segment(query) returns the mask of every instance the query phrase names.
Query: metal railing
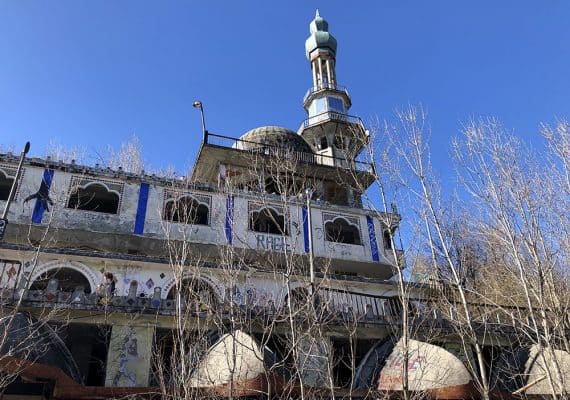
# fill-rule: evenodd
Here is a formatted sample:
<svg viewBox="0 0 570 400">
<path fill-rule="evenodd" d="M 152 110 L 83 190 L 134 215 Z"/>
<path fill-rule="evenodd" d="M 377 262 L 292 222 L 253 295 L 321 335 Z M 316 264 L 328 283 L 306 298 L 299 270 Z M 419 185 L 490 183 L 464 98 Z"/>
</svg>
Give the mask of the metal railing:
<svg viewBox="0 0 570 400">
<path fill-rule="evenodd" d="M 321 91 L 328 90 L 333 90 L 344 93 L 349 97 L 349 93 L 347 88 L 342 86 L 331 83 L 326 83 L 328 84 L 321 84 L 315 87 L 310 87 L 307 91 L 303 98 L 303 103 L 305 103 L 310 96 Z"/>
<path fill-rule="evenodd" d="M 253 155 L 259 155 L 301 162 L 306 164 L 327 166 L 345 169 L 349 170 L 373 172 L 372 164 L 365 162 L 355 160 L 351 160 L 325 155 L 316 154 L 303 151 L 295 150 L 285 145 L 279 146 L 258 142 L 244 140 L 236 138 L 209 133 L 207 133 L 205 144 L 228 148 L 249 153 Z"/>
<path fill-rule="evenodd" d="M 359 117 L 346 114 L 335 111 L 326 111 L 319 114 L 310 117 L 304 120 L 301 125 L 304 128 L 306 128 L 324 121 L 336 121 L 355 124 L 359 125 L 364 131 L 364 124 L 361 118 Z"/>
</svg>

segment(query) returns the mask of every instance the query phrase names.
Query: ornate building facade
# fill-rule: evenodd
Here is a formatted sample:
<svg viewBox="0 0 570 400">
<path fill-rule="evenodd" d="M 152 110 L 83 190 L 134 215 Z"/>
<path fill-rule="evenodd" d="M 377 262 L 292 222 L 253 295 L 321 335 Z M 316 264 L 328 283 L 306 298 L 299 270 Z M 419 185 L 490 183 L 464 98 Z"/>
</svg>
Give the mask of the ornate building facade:
<svg viewBox="0 0 570 400">
<path fill-rule="evenodd" d="M 316 13 L 305 48 L 313 81 L 302 102 L 308 115 L 296 132 L 277 126 L 258 127 L 237 138 L 206 132 L 190 177 L 171 179 L 39 158 L 25 158 L 23 173 L 16 182 L 17 156 L 0 154 L 0 206 L 4 206 L 13 183 L 17 189 L 4 239 L 0 243 L 0 280 L 4 335 L 1 366 L 8 375 L 6 396 L 38 398 L 117 398 L 128 396 L 316 397 L 364 396 L 369 389 L 398 393 L 403 389 L 403 361 L 407 367 L 411 390 L 445 398 L 460 398 L 475 393 L 469 354 L 462 352 L 457 335 L 448 326 L 445 315 L 431 306 L 433 287 L 417 285 L 411 289 L 410 308 L 418 327 L 408 346 L 409 357 L 403 358 L 400 344 L 402 304 L 398 287 L 392 278 L 405 259 L 392 240 L 401 218 L 396 212 L 381 213 L 363 206 L 362 195 L 374 181 L 374 168 L 358 157 L 368 142 L 368 133 L 361 119 L 348 113 L 352 103 L 348 91 L 336 82 L 336 39 L 329 33 L 327 22 Z M 508 345 L 510 331 L 497 315 L 497 330 L 486 342 L 489 351 Z M 540 361 L 530 365 L 531 349 L 521 368 L 528 367 L 524 379 L 498 387 L 505 391 L 536 376 Z"/>
</svg>

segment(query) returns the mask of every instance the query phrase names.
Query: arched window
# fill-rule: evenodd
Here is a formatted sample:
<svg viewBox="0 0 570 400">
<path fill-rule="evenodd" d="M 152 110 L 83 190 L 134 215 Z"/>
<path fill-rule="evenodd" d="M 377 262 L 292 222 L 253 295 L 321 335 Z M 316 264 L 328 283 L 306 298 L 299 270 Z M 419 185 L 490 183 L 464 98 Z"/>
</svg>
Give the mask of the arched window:
<svg viewBox="0 0 570 400">
<path fill-rule="evenodd" d="M 119 195 L 115 192 L 108 189 L 104 184 L 98 183 L 90 183 L 84 186 L 80 186 L 73 190 L 69 198 L 68 207 L 79 210 L 90 211 L 113 214 L 117 214 L 119 206 Z"/>
<path fill-rule="evenodd" d="M 1 169 L 0 172 L 0 200 L 7 200 L 14 180 L 13 178 L 9 178 Z"/>
<path fill-rule="evenodd" d="M 320 139 L 320 143 L 319 150 L 323 150 L 328 148 L 328 143 L 327 138 L 328 137 L 324 136 Z"/>
<path fill-rule="evenodd" d="M 176 200 L 169 200 L 166 204 L 163 219 L 173 222 L 186 223 L 184 224 L 209 225 L 209 209 L 207 205 L 199 202 L 192 196 L 183 196 Z"/>
<path fill-rule="evenodd" d="M 275 234 L 289 235 L 285 221 L 285 216 L 279 213 L 275 210 L 271 208 L 264 208 L 260 210 L 251 212 L 249 229 L 256 232 Z"/>
<path fill-rule="evenodd" d="M 167 299 L 173 300 L 177 298 L 179 293 L 184 303 L 188 306 L 193 306 L 196 311 L 212 311 L 217 309 L 219 305 L 218 297 L 210 285 L 199 279 L 195 278 L 190 278 L 184 279 L 177 285 L 174 285 L 167 295 Z"/>
<path fill-rule="evenodd" d="M 348 221 L 343 218 L 337 218 L 332 221 L 325 222 L 326 240 L 334 242 L 350 244 L 360 245 L 361 243 L 360 235 L 358 227 L 349 223 Z"/>
<path fill-rule="evenodd" d="M 72 293 L 76 288 L 80 286 L 84 288 L 86 294 L 91 293 L 91 287 L 88 279 L 80 272 L 70 268 L 59 268 L 48 271 L 37 278 L 30 287 L 30 290 L 46 290 L 51 280 L 57 280 L 58 291 Z"/>
</svg>

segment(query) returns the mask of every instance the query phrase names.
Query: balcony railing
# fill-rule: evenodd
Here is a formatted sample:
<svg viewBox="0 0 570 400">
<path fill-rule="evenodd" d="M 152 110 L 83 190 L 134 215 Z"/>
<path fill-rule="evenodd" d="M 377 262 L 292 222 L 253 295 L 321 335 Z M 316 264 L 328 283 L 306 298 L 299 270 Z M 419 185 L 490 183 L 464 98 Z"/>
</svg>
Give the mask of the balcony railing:
<svg viewBox="0 0 570 400">
<path fill-rule="evenodd" d="M 325 111 L 325 112 L 312 116 L 306 119 L 302 122 L 301 127 L 306 128 L 324 121 L 336 121 L 354 124 L 359 125 L 364 131 L 364 124 L 361 118 L 359 117 L 346 114 L 335 111 Z"/>
<path fill-rule="evenodd" d="M 295 150 L 287 146 L 279 146 L 258 142 L 249 141 L 210 133 L 206 135 L 206 144 L 232 149 L 255 155 L 260 155 L 290 160 L 313 165 L 320 165 L 365 172 L 373 172 L 372 164 L 365 162 L 354 160 L 349 160 L 341 158 Z"/>
<path fill-rule="evenodd" d="M 230 303 L 229 299 L 222 300 L 213 304 L 184 300 L 177 306 L 177 299 L 164 299 L 157 296 L 125 296 L 111 295 L 107 297 L 93 293 L 89 294 L 76 290 L 72 293 L 63 291 L 47 292 L 42 290 L 2 289 L 0 293 L 0 306 L 16 306 L 44 309 L 73 310 L 151 314 L 169 316 L 182 312 L 184 316 L 199 318 L 210 318 L 214 315 L 224 319 L 235 313 L 253 319 L 269 321 L 273 319 L 282 321 L 289 313 L 286 303 L 279 308 L 271 301 L 264 304 L 244 299 Z M 294 309 L 304 309 L 305 313 L 298 313 L 300 318 L 307 318 L 307 312 L 314 313 L 313 317 L 331 325 L 378 326 L 398 326 L 402 323 L 400 300 L 396 297 L 381 296 L 327 288 L 320 288 L 314 300 L 314 304 L 308 307 L 306 302 L 311 301 L 310 297 L 295 298 L 291 304 Z M 444 316 L 426 300 L 410 299 L 410 321 L 414 326 L 444 329 L 452 329 L 453 324 L 448 316 Z M 518 328 L 517 322 L 490 315 L 486 318 L 476 318 L 473 323 L 476 329 L 487 330 L 491 328 L 505 332 Z"/>
<path fill-rule="evenodd" d="M 344 93 L 346 96 L 350 96 L 349 95 L 348 89 L 342 86 L 330 83 L 326 83 L 328 84 L 319 85 L 316 87 L 312 87 L 308 89 L 303 99 L 304 104 L 310 96 L 321 91 L 328 90 L 333 90 Z"/>
</svg>

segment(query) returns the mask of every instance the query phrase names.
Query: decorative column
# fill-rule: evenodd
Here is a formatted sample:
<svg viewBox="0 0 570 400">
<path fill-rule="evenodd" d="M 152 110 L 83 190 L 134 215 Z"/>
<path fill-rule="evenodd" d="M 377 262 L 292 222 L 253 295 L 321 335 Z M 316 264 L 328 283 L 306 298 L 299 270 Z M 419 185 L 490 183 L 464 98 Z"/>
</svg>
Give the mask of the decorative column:
<svg viewBox="0 0 570 400">
<path fill-rule="evenodd" d="M 153 338 L 155 327 L 151 325 L 140 323 L 133 323 L 126 325 L 113 324 L 107 360 L 105 386 L 120 387 L 146 387 L 149 383 Z"/>
</svg>

